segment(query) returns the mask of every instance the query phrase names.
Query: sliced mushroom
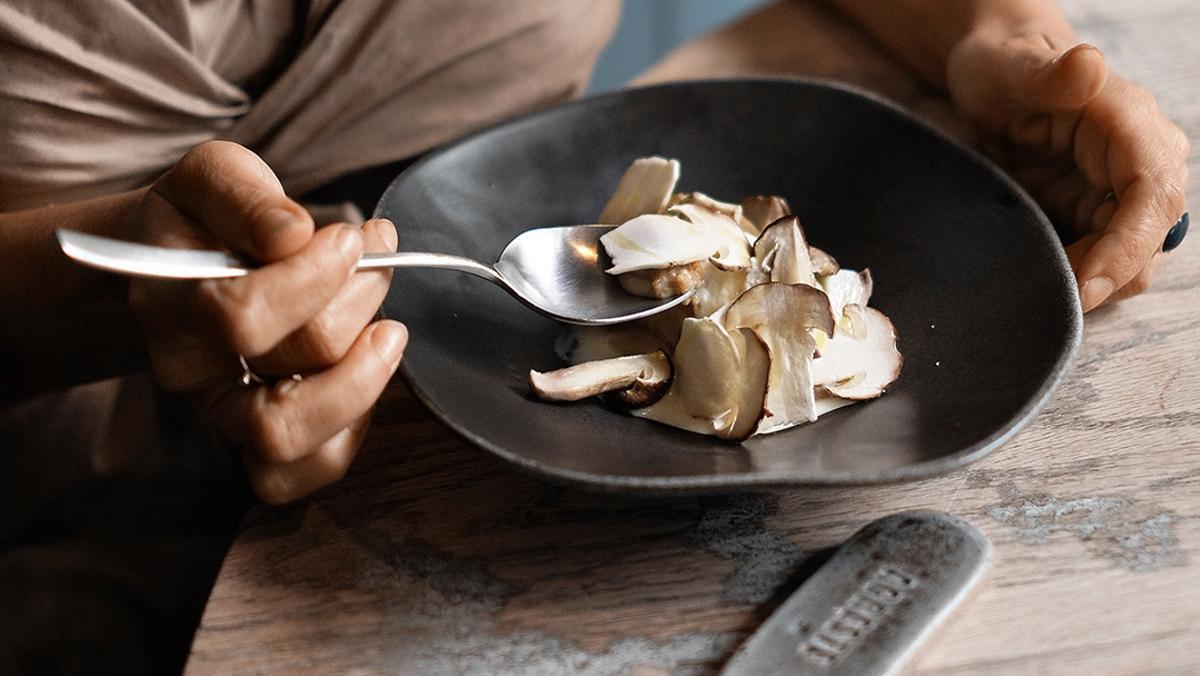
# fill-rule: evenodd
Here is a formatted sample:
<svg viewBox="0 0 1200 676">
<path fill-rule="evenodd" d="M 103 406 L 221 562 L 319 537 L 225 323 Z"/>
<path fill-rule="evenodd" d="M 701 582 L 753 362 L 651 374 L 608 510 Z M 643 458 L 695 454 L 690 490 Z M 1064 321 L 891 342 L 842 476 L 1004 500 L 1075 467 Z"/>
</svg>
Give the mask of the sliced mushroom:
<svg viewBox="0 0 1200 676">
<path fill-rule="evenodd" d="M 690 416 L 716 421 L 715 428 L 728 427 L 736 415 L 737 393 L 742 373 L 739 351 L 734 339 L 722 325 L 708 318 L 685 318 L 675 354 L 676 375 L 673 388 L 677 392 L 685 409 Z"/>
<path fill-rule="evenodd" d="M 628 409 L 640 409 L 652 405 L 663 397 L 670 389 L 674 375 L 674 367 L 666 353 L 660 351 L 655 353 L 648 366 L 641 376 L 630 386 L 623 390 L 608 392 L 604 397 Z"/>
<path fill-rule="evenodd" d="M 751 233 L 755 236 L 759 235 L 767 226 L 783 217 L 793 213 L 784 197 L 759 195 L 743 199 L 740 205 L 744 219 L 752 228 Z"/>
<path fill-rule="evenodd" d="M 867 334 L 867 321 L 864 309 L 865 306 L 855 304 L 851 304 L 843 307 L 842 315 L 836 321 L 837 326 L 836 330 L 840 330 L 844 334 L 849 336 L 857 340 L 862 340 L 866 338 Z"/>
<path fill-rule="evenodd" d="M 680 305 L 658 314 L 631 322 L 608 326 L 574 326 L 571 330 L 574 340 L 570 350 L 564 357 L 576 364 L 628 355 L 640 354 L 663 350 L 671 355 L 679 338 L 682 321 L 693 314 L 690 308 Z"/>
<path fill-rule="evenodd" d="M 741 329 L 736 333 L 731 333 L 738 345 L 742 360 L 742 374 L 740 387 L 737 392 L 738 398 L 736 413 L 731 424 L 725 432 L 717 431 L 717 435 L 730 440 L 744 440 L 754 434 L 768 412 L 767 405 L 771 367 L 771 360 L 768 348 L 754 332 L 748 329 Z"/>
<path fill-rule="evenodd" d="M 737 204 L 717 200 L 701 192 L 693 192 L 689 193 L 679 193 L 672 196 L 669 201 L 669 206 L 676 206 L 686 204 L 692 204 L 710 211 L 728 216 L 736 222 L 741 213 L 741 207 Z"/>
<path fill-rule="evenodd" d="M 869 271 L 841 270 L 833 256 L 807 243 L 802 226 L 783 197 L 758 195 L 734 205 L 697 192 L 674 194 L 680 171 L 679 162 L 661 157 L 639 158 L 627 169 L 598 221 L 618 225 L 600 239 L 613 263 L 608 270 L 628 292 L 660 299 L 693 290 L 688 302 L 656 316 L 616 327 L 575 327 L 573 343 L 563 348 L 572 361 L 593 360 L 548 373 L 530 372 L 530 387 L 539 398 L 565 402 L 600 394 L 629 408 L 632 414 L 695 432 L 736 440 L 789 428 L 860 400 L 879 396 L 898 376 L 902 363 L 892 324 L 883 314 L 867 307 L 874 285 Z"/>
<path fill-rule="evenodd" d="M 840 270 L 836 274 L 822 278 L 820 284 L 829 297 L 834 318 L 840 318 L 843 313 L 843 308 L 849 305 L 855 305 L 866 306 L 873 291 L 873 280 L 869 270 L 864 269 L 861 273 L 851 270 Z"/>
<path fill-rule="evenodd" d="M 616 190 L 607 203 L 598 219 L 599 224 L 620 224 L 641 215 L 662 213 L 672 195 L 680 174 L 680 165 L 677 160 L 658 157 L 636 159 L 625 172 L 619 182 Z"/>
<path fill-rule="evenodd" d="M 532 392 L 539 398 L 549 401 L 574 401 L 610 392 L 620 401 L 628 406 L 638 408 L 646 406 L 660 398 L 669 388 L 673 369 L 666 353 L 660 350 L 656 352 L 581 363 L 573 366 L 548 372 L 529 371 L 529 382 Z"/>
<path fill-rule="evenodd" d="M 754 254 L 759 265 L 769 271 L 770 281 L 786 284 L 804 284 L 815 287 L 817 283 L 802 230 L 796 216 L 785 216 L 768 225 L 762 232 L 754 244 Z"/>
<path fill-rule="evenodd" d="M 629 272 L 618 276 L 618 281 L 623 289 L 631 294 L 644 297 L 664 299 L 679 295 L 699 286 L 704 282 L 704 266 L 708 264 L 702 260 L 663 269 L 648 269 Z"/>
<path fill-rule="evenodd" d="M 824 388 L 818 387 L 815 400 L 817 413 L 818 417 L 839 409 L 848 406 L 858 403 L 856 400 L 846 399 L 838 397 L 828 393 Z"/>
<path fill-rule="evenodd" d="M 829 254 L 819 248 L 809 245 L 809 256 L 812 262 L 813 270 L 816 275 L 823 276 L 835 275 L 839 270 L 839 265 L 835 259 Z"/>
<path fill-rule="evenodd" d="M 810 370 L 817 343 L 814 330 L 830 335 L 834 332 L 834 323 L 827 298 L 823 292 L 810 286 L 799 284 L 768 283 L 753 287 L 741 295 L 726 311 L 724 321 L 727 330 L 750 329 L 766 345 L 770 360 L 768 384 L 765 406 L 766 412 L 759 426 L 760 430 L 767 428 L 776 429 L 816 419 L 814 388 Z"/>
<path fill-rule="evenodd" d="M 719 242 L 719 247 L 710 260 L 720 270 L 744 270 L 749 267 L 752 251 L 741 230 L 733 220 L 727 215 L 701 207 L 695 204 L 688 203 L 672 206 L 667 213 L 683 219 L 700 227 L 711 233 L 715 244 Z"/>
<path fill-rule="evenodd" d="M 767 350 L 753 332 L 746 330 L 729 332 L 720 323 L 708 318 L 686 320 L 675 355 L 675 379 L 669 394 L 656 404 L 638 415 L 683 428 L 734 440 L 745 439 L 753 433 L 762 416 L 766 395 L 770 361 Z"/>
<path fill-rule="evenodd" d="M 601 236 L 600 240 L 614 265 L 606 272 L 617 275 L 637 270 L 654 269 L 663 269 L 707 259 L 719 249 L 719 243 L 714 243 L 712 234 L 707 229 L 676 217 L 664 215 L 646 214 L 632 219 Z"/>
<path fill-rule="evenodd" d="M 726 271 L 716 268 L 710 261 L 705 263 L 703 274 L 704 283 L 696 289 L 695 293 L 688 302 L 697 316 L 710 316 L 717 312 L 723 307 L 732 302 L 751 285 L 747 283 L 748 272 L 735 270 Z"/>
<path fill-rule="evenodd" d="M 813 384 L 838 397 L 854 400 L 871 399 L 880 396 L 899 375 L 903 361 L 901 353 L 897 350 L 895 329 L 889 319 L 881 312 L 872 308 L 850 305 L 846 313 L 859 315 L 865 324 L 865 337 L 859 340 L 849 334 L 839 325 L 823 348 L 820 357 L 812 362 Z"/>
</svg>

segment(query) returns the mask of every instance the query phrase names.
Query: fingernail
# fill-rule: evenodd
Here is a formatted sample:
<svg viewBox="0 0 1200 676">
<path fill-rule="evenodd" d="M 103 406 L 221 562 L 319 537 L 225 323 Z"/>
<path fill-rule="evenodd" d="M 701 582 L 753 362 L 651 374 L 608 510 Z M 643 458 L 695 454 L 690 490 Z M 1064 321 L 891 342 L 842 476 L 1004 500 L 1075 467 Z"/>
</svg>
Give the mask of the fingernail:
<svg viewBox="0 0 1200 676">
<path fill-rule="evenodd" d="M 349 225 L 339 225 L 340 231 L 336 236 L 336 246 L 339 252 L 344 258 L 351 259 L 356 259 L 361 255 L 363 247 L 362 235 L 357 227 Z"/>
<path fill-rule="evenodd" d="M 1083 311 L 1087 312 L 1098 306 L 1114 292 L 1114 284 L 1108 277 L 1099 276 L 1090 280 L 1083 285 L 1080 292 Z"/>
<path fill-rule="evenodd" d="M 390 320 L 382 320 L 371 336 L 371 344 L 381 359 L 394 368 L 399 363 L 408 340 L 408 330 L 402 323 Z"/>
<path fill-rule="evenodd" d="M 384 219 L 378 219 L 374 222 L 377 233 L 384 241 L 391 251 L 396 251 L 398 244 L 398 236 L 397 231 L 394 225 L 390 220 Z"/>
<path fill-rule="evenodd" d="M 1048 65 L 1053 65 L 1062 61 L 1071 55 L 1086 52 L 1092 52 L 1101 53 L 1097 47 L 1088 43 L 1079 43 L 1061 52 L 1050 61 Z"/>
</svg>

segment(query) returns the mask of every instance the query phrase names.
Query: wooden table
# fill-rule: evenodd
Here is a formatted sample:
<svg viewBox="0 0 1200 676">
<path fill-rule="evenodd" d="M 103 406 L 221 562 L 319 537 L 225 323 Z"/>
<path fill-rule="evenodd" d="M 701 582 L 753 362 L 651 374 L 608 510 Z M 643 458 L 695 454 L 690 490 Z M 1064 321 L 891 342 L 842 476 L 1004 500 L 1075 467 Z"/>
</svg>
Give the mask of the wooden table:
<svg viewBox="0 0 1200 676">
<path fill-rule="evenodd" d="M 1085 339 L 1073 370 L 1044 414 L 1007 446 L 973 467 L 942 478 L 892 487 L 652 500 L 611 497 L 558 487 L 513 471 L 459 442 L 398 384 L 386 393 L 363 453 L 344 481 L 294 508 L 252 510 L 228 554 L 197 635 L 188 667 L 190 674 L 259 672 L 526 673 L 710 673 L 817 564 L 821 555 L 870 520 L 903 509 L 951 510 L 981 528 L 995 543 L 995 565 L 975 597 L 935 636 L 912 670 L 916 673 L 1200 673 L 1200 272 L 1197 234 L 1166 260 L 1151 294 L 1087 316 Z M 1193 139 L 1200 139 L 1200 14 L 1195 0 L 1072 0 L 1067 7 L 1084 36 L 1102 46 L 1118 70 L 1146 84 Z M 1193 181 L 1190 204 L 1200 205 Z"/>
</svg>

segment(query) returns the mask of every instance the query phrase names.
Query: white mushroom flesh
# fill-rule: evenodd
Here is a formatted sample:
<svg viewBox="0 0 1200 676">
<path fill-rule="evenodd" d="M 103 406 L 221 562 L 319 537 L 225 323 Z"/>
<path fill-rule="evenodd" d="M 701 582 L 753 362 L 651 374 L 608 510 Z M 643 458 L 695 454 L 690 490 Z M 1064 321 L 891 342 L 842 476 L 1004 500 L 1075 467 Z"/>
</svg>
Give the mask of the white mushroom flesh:
<svg viewBox="0 0 1200 676">
<path fill-rule="evenodd" d="M 663 269 L 707 259 L 717 253 L 719 246 L 708 229 L 676 217 L 656 214 L 649 214 L 636 217 L 601 236 L 600 241 L 614 264 L 606 272 L 614 276 L 633 271 L 649 269 Z"/>
<path fill-rule="evenodd" d="M 739 384 L 741 372 L 738 347 L 729 333 L 721 324 L 707 318 L 685 318 L 675 356 L 677 369 L 675 386 L 685 410 L 694 417 L 723 420 L 732 417 L 736 408 L 736 391 Z"/>
<path fill-rule="evenodd" d="M 852 337 L 857 340 L 861 340 L 865 338 L 867 334 L 867 320 L 864 312 L 865 306 L 854 304 L 843 306 L 842 314 L 836 321 L 838 329 L 845 335 Z M 822 349 L 820 345 L 818 349 Z"/>
<path fill-rule="evenodd" d="M 846 306 L 862 317 L 865 335 L 861 340 L 848 333 L 839 324 L 831 339 L 826 342 L 819 357 L 812 362 L 812 376 L 814 385 L 822 387 L 831 394 L 845 399 L 858 400 L 872 399 L 883 394 L 885 390 L 899 375 L 902 365 L 902 357 L 897 348 L 894 326 L 883 313 L 870 307 Z"/>
<path fill-rule="evenodd" d="M 697 316 L 710 316 L 727 306 L 753 284 L 748 283 L 748 271 L 728 271 L 717 268 L 709 260 L 704 267 L 703 274 L 704 283 L 696 289 L 695 294 L 687 301 Z"/>
<path fill-rule="evenodd" d="M 672 195 L 680 174 L 680 165 L 677 160 L 658 157 L 636 159 L 625 172 L 619 182 L 616 190 L 607 203 L 598 219 L 598 223 L 618 225 L 641 215 L 662 213 Z"/>
<path fill-rule="evenodd" d="M 859 272 L 843 269 L 833 275 L 824 277 L 820 281 L 820 285 L 829 297 L 832 311 L 835 318 L 841 317 L 846 306 L 851 305 L 867 306 L 873 290 L 873 281 L 869 269 Z"/>
<path fill-rule="evenodd" d="M 643 407 L 651 402 L 649 393 L 657 386 L 661 386 L 664 394 L 671 375 L 670 360 L 663 351 L 587 362 L 548 372 L 530 371 L 529 382 L 532 392 L 539 398 L 549 401 L 575 401 L 610 392 L 618 392 L 640 387 L 638 395 L 646 401 L 640 402 Z"/>
<path fill-rule="evenodd" d="M 688 221 L 706 230 L 716 246 L 716 251 L 709 259 L 712 264 L 722 270 L 746 270 L 750 265 L 752 251 L 741 230 L 733 220 L 727 215 L 705 209 L 694 204 L 680 204 L 669 209 L 667 213 Z"/>
</svg>

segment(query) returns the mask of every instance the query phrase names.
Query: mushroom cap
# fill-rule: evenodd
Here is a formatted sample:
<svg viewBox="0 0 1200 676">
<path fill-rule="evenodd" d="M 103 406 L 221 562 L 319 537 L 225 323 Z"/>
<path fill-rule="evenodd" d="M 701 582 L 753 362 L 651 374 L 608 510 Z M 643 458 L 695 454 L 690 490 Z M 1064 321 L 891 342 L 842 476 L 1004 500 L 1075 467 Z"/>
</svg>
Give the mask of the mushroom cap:
<svg viewBox="0 0 1200 676">
<path fill-rule="evenodd" d="M 793 213 L 785 198 L 779 196 L 758 195 L 743 199 L 740 204 L 744 222 L 750 226 L 746 231 L 756 237 L 770 224 L 785 216 Z"/>
<path fill-rule="evenodd" d="M 813 270 L 816 275 L 821 276 L 827 276 L 836 274 L 839 269 L 839 265 L 835 259 L 828 253 L 816 247 L 809 245 L 809 256 L 812 262 Z"/>
<path fill-rule="evenodd" d="M 812 377 L 815 385 L 838 397 L 854 400 L 871 399 L 880 396 L 899 375 L 903 364 L 903 358 L 897 347 L 895 328 L 885 314 L 873 308 L 849 305 L 846 313 L 860 316 L 864 326 L 864 337 L 858 339 L 839 324 L 832 337 L 823 347 L 820 356 L 812 364 Z"/>
<path fill-rule="evenodd" d="M 661 351 L 651 354 L 646 367 L 638 378 L 627 388 L 606 393 L 604 397 L 628 409 L 639 409 L 651 405 L 662 398 L 670 389 L 675 373 L 674 365 L 666 353 Z"/>
<path fill-rule="evenodd" d="M 669 206 L 676 206 L 686 204 L 691 204 L 713 212 L 722 214 L 736 221 L 741 217 L 741 209 L 740 205 L 715 199 L 702 192 L 691 192 L 687 193 L 679 193 L 672 196 L 669 201 Z"/>
<path fill-rule="evenodd" d="M 764 229 L 754 244 L 754 255 L 760 266 L 769 271 L 770 281 L 788 284 L 802 284 L 813 286 L 817 284 L 805 239 L 797 217 L 790 215 L 776 220 Z"/>
<path fill-rule="evenodd" d="M 635 160 L 626 170 L 622 176 L 615 191 L 606 204 L 597 222 L 601 224 L 621 224 L 640 215 L 660 213 L 665 208 L 673 193 L 675 185 L 680 175 L 680 163 L 676 160 L 654 156 Z"/>
</svg>

